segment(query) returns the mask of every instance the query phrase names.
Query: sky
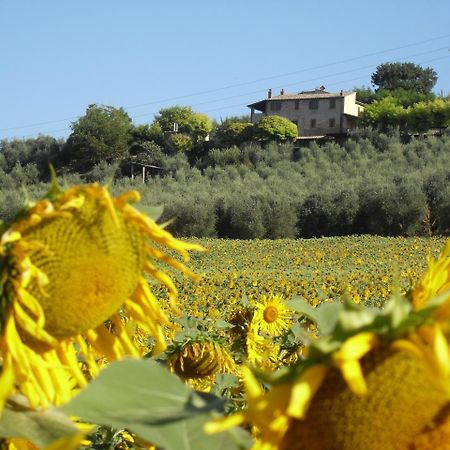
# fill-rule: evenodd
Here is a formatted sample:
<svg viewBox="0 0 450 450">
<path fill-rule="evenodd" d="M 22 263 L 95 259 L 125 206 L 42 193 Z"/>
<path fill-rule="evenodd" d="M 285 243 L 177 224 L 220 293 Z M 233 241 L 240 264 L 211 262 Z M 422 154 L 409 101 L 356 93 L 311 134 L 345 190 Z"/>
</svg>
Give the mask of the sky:
<svg viewBox="0 0 450 450">
<path fill-rule="evenodd" d="M 358 0 L 271 0 L 170 0 L 0 0 L 0 139 L 29 138 L 42 134 L 65 138 L 70 134 L 70 124 L 83 115 L 90 103 L 124 108 L 136 124 L 149 123 L 161 108 L 177 105 L 190 105 L 196 112 L 202 112 L 219 121 L 229 116 L 249 114 L 248 104 L 263 99 L 270 87 L 276 95 L 283 87 L 287 93 L 310 90 L 323 85 L 328 92 L 351 91 L 355 86 L 370 85 L 371 75 L 379 64 L 387 62 L 411 62 L 435 69 L 439 77 L 434 92 L 450 94 L 450 0 L 380 0 L 373 2 Z"/>
</svg>

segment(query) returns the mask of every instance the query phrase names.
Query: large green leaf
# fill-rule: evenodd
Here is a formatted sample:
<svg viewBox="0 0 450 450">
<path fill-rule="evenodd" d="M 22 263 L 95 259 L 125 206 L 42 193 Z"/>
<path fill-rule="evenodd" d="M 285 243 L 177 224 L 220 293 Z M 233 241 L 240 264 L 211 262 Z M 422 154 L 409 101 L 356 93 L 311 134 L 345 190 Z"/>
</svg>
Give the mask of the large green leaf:
<svg viewBox="0 0 450 450">
<path fill-rule="evenodd" d="M 316 323 L 317 318 L 316 315 L 316 309 L 312 306 L 304 299 L 301 297 L 294 295 L 291 299 L 285 302 L 285 306 L 294 311 L 298 313 L 307 317 Z"/>
<path fill-rule="evenodd" d="M 239 431 L 210 436 L 203 433 L 203 425 L 213 417 L 212 413 L 221 410 L 224 402 L 217 397 L 194 392 L 163 366 L 154 361 L 146 360 L 125 360 L 109 364 L 98 377 L 85 389 L 69 403 L 62 408 L 66 413 L 75 415 L 86 421 L 119 429 L 128 429 L 144 439 L 155 444 L 165 450 L 233 450 L 244 448 L 247 437 L 246 433 Z"/>
<path fill-rule="evenodd" d="M 0 421 L 0 437 L 5 438 L 23 438 L 31 441 L 40 447 L 44 447 L 59 439 L 71 436 L 79 433 L 79 430 L 67 416 L 63 412 L 53 408 L 48 409 L 44 411 L 36 411 L 26 407 L 20 397 L 16 397 L 15 399 L 9 400 L 3 411 Z"/>
</svg>

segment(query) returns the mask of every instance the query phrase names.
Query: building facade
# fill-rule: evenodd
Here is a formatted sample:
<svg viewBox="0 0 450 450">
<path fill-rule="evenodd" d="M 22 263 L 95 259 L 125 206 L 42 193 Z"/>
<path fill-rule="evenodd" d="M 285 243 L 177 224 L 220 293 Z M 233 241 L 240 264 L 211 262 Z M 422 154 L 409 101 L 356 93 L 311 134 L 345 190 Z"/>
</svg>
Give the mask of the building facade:
<svg viewBox="0 0 450 450">
<path fill-rule="evenodd" d="M 355 92 L 328 93 L 323 89 L 317 89 L 313 91 L 304 91 L 297 94 L 286 94 L 283 89 L 278 96 L 273 96 L 270 89 L 267 98 L 247 106 L 251 109 L 251 122 L 256 123 L 263 117 L 269 115 L 277 115 L 287 118 L 297 125 L 299 139 L 311 139 L 345 134 L 356 126 L 357 118 L 364 109 L 363 104 L 357 101 Z"/>
</svg>

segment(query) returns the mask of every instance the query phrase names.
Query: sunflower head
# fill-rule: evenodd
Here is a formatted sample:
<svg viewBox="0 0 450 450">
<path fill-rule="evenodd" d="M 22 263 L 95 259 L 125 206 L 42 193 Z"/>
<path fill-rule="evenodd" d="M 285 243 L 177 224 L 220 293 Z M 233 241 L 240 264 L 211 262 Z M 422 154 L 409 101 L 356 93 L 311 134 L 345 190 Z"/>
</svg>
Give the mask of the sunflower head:
<svg viewBox="0 0 450 450">
<path fill-rule="evenodd" d="M 255 312 L 253 320 L 259 324 L 261 331 L 273 336 L 279 336 L 290 328 L 292 321 L 292 312 L 289 308 L 285 306 L 283 298 L 281 295 L 270 294 L 269 296 L 263 295 L 260 301 L 255 303 Z"/>
<path fill-rule="evenodd" d="M 232 357 L 219 341 L 205 336 L 200 336 L 193 339 L 189 338 L 183 342 L 176 344 L 170 349 L 169 366 L 172 371 L 185 380 L 194 380 L 212 377 L 219 373 L 235 373 L 236 369 L 234 361 Z"/>
<path fill-rule="evenodd" d="M 183 263 L 168 255 L 167 250 L 176 250 L 187 260 L 189 250 L 203 250 L 200 246 L 179 241 L 149 218 L 138 211 L 130 204 L 139 200 L 139 193 L 132 191 L 113 199 L 105 187 L 94 184 L 69 188 L 64 191 L 53 188 L 49 194 L 26 209 L 0 235 L 0 319 L 2 330 L 0 338 L 0 350 L 3 361 L 3 370 L 0 381 L 11 387 L 16 383 L 34 405 L 46 405 L 67 400 L 73 387 L 85 385 L 86 381 L 78 366 L 76 351 L 82 351 L 92 374 L 98 371 L 97 354 L 113 359 L 129 354 L 138 356 L 139 352 L 129 335 L 121 315 L 125 314 L 155 339 L 155 353 L 165 348 L 162 327 L 170 322 L 147 283 L 146 276 L 166 285 L 173 309 L 178 290 L 162 268 L 163 263 L 195 279 Z"/>
</svg>

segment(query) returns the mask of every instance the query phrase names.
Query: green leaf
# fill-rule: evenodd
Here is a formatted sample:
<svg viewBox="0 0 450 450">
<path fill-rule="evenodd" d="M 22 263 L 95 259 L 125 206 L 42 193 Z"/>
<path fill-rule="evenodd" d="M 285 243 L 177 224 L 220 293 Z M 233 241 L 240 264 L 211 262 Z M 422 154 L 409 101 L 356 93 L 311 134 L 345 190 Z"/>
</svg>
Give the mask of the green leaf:
<svg viewBox="0 0 450 450">
<path fill-rule="evenodd" d="M 301 327 L 300 323 L 296 321 L 297 322 L 294 322 L 291 328 L 291 331 L 295 339 L 300 341 L 305 344 L 309 344 L 311 340 L 311 335 L 305 329 Z"/>
<path fill-rule="evenodd" d="M 36 411 L 24 406 L 24 400 L 20 397 L 15 397 L 8 401 L 3 411 L 0 421 L 0 437 L 5 438 L 23 438 L 31 441 L 40 447 L 45 447 L 55 441 L 62 438 L 71 436 L 79 433 L 80 431 L 70 419 L 60 410 L 52 408 L 42 411 Z"/>
<path fill-rule="evenodd" d="M 195 393 L 177 377 L 155 361 L 145 360 L 124 360 L 109 364 L 95 380 L 68 404 L 63 406 L 62 410 L 69 414 L 75 415 L 86 421 L 119 429 L 128 429 L 144 439 L 166 450 L 234 450 L 240 448 L 238 442 L 246 437 L 246 432 L 237 430 L 232 433 L 227 433 L 209 436 L 203 433 L 203 425 L 212 418 L 212 412 L 222 410 L 224 401 L 215 396 Z"/>
<path fill-rule="evenodd" d="M 232 374 L 225 373 L 223 374 L 218 374 L 216 377 L 214 388 L 216 392 L 220 392 L 220 391 L 237 385 L 238 383 L 238 379 L 236 375 Z"/>
<path fill-rule="evenodd" d="M 383 315 L 389 318 L 390 323 L 389 324 L 392 329 L 398 328 L 401 323 L 409 316 L 412 309 L 412 306 L 408 299 L 400 295 L 394 295 L 386 305 L 383 311 Z"/>
<path fill-rule="evenodd" d="M 342 304 L 338 302 L 333 302 L 329 303 L 324 303 L 320 305 L 315 311 L 316 315 L 316 320 L 319 330 L 322 335 L 326 335 L 331 333 L 334 329 L 338 320 L 339 314 L 342 309 Z"/>
<path fill-rule="evenodd" d="M 298 296 L 293 296 L 291 299 L 285 302 L 285 306 L 294 311 L 302 315 L 306 316 L 315 322 L 317 322 L 316 309 L 309 304 L 306 300 Z"/>
<path fill-rule="evenodd" d="M 241 298 L 241 302 L 242 306 L 247 307 L 248 307 L 250 302 L 249 301 L 248 296 L 245 294 L 243 294 Z"/>
<path fill-rule="evenodd" d="M 214 327 L 217 329 L 226 330 L 224 329 L 229 329 L 234 327 L 235 326 L 226 321 L 221 318 L 218 318 L 214 324 Z"/>
<path fill-rule="evenodd" d="M 372 309 L 365 308 L 355 303 L 349 298 L 347 298 L 342 305 L 341 310 L 337 313 L 336 331 L 340 338 L 344 338 L 349 335 L 353 334 L 359 330 L 372 324 L 379 313 Z"/>
</svg>

